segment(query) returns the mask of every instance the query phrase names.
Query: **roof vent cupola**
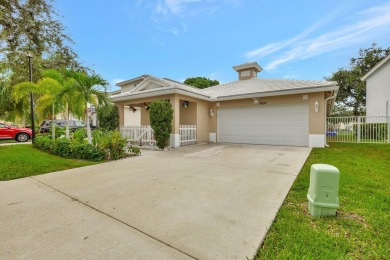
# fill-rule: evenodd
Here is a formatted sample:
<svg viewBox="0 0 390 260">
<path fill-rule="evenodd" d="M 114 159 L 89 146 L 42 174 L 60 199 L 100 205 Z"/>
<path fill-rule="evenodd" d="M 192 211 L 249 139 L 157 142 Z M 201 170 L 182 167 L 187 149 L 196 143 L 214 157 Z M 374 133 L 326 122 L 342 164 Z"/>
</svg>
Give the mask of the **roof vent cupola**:
<svg viewBox="0 0 390 260">
<path fill-rule="evenodd" d="M 257 78 L 257 73 L 262 71 L 263 69 L 256 63 L 258 62 L 248 62 L 250 63 L 246 63 L 239 65 L 233 66 L 233 69 L 238 72 L 238 76 L 239 80 L 244 80 L 253 78 Z"/>
</svg>

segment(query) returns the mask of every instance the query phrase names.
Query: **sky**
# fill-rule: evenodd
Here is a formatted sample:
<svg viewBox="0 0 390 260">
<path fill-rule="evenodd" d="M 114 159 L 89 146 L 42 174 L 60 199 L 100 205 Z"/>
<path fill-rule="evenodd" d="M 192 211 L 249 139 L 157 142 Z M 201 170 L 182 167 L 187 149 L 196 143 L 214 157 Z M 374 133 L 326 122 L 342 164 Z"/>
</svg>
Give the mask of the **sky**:
<svg viewBox="0 0 390 260">
<path fill-rule="evenodd" d="M 189 77 L 207 77 L 225 83 L 237 80 L 237 74 L 231 67 L 248 62 L 256 62 L 264 69 L 257 77 L 268 78 L 314 80 L 322 80 L 342 67 L 348 66 L 350 58 L 358 56 L 359 49 L 371 47 L 374 42 L 384 48 L 390 47 L 390 1 L 375 0 L 220 0 L 56 0 L 54 6 L 59 14 L 58 18 L 66 28 L 65 32 L 73 39 L 72 48 L 78 53 L 80 63 L 89 67 L 109 82 L 111 91 L 119 89 L 115 84 L 145 74 L 173 79 L 182 82 Z"/>
</svg>

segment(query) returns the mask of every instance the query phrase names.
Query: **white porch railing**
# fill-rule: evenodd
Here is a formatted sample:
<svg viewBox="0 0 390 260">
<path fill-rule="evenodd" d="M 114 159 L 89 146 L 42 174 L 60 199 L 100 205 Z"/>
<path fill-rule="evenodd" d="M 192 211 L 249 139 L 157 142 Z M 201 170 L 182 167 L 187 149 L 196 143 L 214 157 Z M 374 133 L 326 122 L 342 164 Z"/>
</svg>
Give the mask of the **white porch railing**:
<svg viewBox="0 0 390 260">
<path fill-rule="evenodd" d="M 196 125 L 180 125 L 179 128 L 180 139 L 180 143 L 181 145 L 188 144 L 196 143 L 197 141 L 197 129 Z"/>
<path fill-rule="evenodd" d="M 327 117 L 327 129 L 326 134 L 327 138 L 327 142 L 341 142 L 364 143 L 390 143 L 390 116 L 353 116 L 349 117 Z"/>
<path fill-rule="evenodd" d="M 120 127 L 120 132 L 123 137 L 135 142 L 139 142 L 140 145 L 144 145 L 155 146 L 156 142 L 154 138 L 154 134 L 153 130 L 149 124 L 144 126 L 124 126 Z M 180 125 L 179 128 L 180 141 L 180 145 L 191 144 L 197 142 L 197 129 L 196 125 Z"/>
<path fill-rule="evenodd" d="M 140 145 L 144 145 L 155 146 L 156 142 L 154 138 L 154 134 L 153 130 L 150 125 L 146 125 L 142 126 L 124 126 L 120 127 L 120 131 L 123 137 L 140 143 Z"/>
</svg>

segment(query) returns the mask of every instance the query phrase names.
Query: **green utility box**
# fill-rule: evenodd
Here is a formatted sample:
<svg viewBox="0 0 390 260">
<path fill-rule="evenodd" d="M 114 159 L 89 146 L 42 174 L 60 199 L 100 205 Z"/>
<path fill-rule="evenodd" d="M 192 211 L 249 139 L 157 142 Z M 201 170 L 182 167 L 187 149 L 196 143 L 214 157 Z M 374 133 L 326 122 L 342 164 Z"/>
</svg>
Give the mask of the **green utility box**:
<svg viewBox="0 0 390 260">
<path fill-rule="evenodd" d="M 311 166 L 310 179 L 310 184 L 307 195 L 308 201 L 308 208 L 311 215 L 316 217 L 327 216 L 332 216 L 336 215 L 336 210 L 339 206 L 339 200 L 338 196 L 339 184 L 340 173 L 338 169 L 332 165 L 322 164 L 314 164 Z"/>
</svg>

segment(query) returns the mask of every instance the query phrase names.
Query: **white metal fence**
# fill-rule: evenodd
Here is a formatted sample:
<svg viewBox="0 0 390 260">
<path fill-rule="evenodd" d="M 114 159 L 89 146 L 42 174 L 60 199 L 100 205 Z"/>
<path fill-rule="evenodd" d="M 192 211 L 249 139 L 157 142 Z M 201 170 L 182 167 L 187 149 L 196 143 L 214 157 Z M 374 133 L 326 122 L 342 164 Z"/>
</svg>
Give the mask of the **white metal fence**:
<svg viewBox="0 0 390 260">
<path fill-rule="evenodd" d="M 197 129 L 196 125 L 180 125 L 179 128 L 180 140 L 180 144 L 189 144 L 196 143 L 197 141 Z"/>
<path fill-rule="evenodd" d="M 390 116 L 353 116 L 349 117 L 327 117 L 327 129 L 326 134 L 327 138 L 327 142 L 343 142 L 366 143 L 390 143 Z"/>
<path fill-rule="evenodd" d="M 143 126 L 124 126 L 120 127 L 120 131 L 123 137 L 129 139 L 133 141 L 139 142 L 140 145 L 145 145 L 154 146 L 157 144 L 156 143 L 153 130 L 150 125 L 145 125 Z"/>
</svg>

